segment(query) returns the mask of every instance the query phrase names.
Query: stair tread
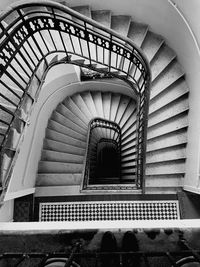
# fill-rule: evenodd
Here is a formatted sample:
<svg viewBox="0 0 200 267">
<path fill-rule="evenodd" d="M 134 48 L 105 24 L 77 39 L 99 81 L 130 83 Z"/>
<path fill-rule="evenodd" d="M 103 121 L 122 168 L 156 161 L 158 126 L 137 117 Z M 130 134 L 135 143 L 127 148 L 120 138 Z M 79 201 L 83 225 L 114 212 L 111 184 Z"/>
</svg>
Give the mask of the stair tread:
<svg viewBox="0 0 200 267">
<path fill-rule="evenodd" d="M 158 52 L 156 54 L 151 62 L 152 80 L 153 81 L 168 65 L 176 58 L 176 54 L 175 53 L 170 47 L 165 44 L 163 44 L 160 48 Z"/>
<path fill-rule="evenodd" d="M 76 115 L 71 112 L 71 110 L 69 110 L 62 102 L 57 108 L 56 110 L 64 116 L 76 124 L 80 127 L 86 130 L 87 130 L 87 125 L 82 122 Z"/>
<path fill-rule="evenodd" d="M 159 136 L 151 140 L 149 138 L 147 141 L 147 152 L 153 151 L 169 147 L 174 147 L 175 145 L 179 145 L 186 144 L 187 142 L 187 133 L 185 128 L 184 128 L 177 131 L 171 132 L 171 133 Z"/>
<path fill-rule="evenodd" d="M 163 42 L 163 38 L 161 36 L 154 33 L 150 31 L 148 31 L 143 42 L 141 47 L 147 57 L 150 62 L 156 54 Z"/>
<path fill-rule="evenodd" d="M 127 36 L 129 29 L 131 21 L 131 16 L 123 15 L 112 15 L 111 20 L 111 29 L 115 31 L 124 36 Z"/>
<path fill-rule="evenodd" d="M 52 150 L 54 151 L 67 153 L 80 155 L 84 155 L 85 151 L 85 149 L 84 149 L 67 144 L 66 144 L 56 141 L 45 138 L 44 142 L 44 146 L 43 146 L 45 149 Z"/>
<path fill-rule="evenodd" d="M 92 11 L 92 19 L 93 19 L 98 22 L 105 26 L 105 27 L 110 28 L 111 24 L 111 11 L 109 10 L 94 10 L 96 11 Z"/>
<path fill-rule="evenodd" d="M 65 116 L 64 117 L 61 113 L 57 112 L 54 111 L 49 121 L 48 125 L 51 125 L 52 121 L 54 124 L 61 125 L 66 128 L 70 130 L 75 133 L 77 133 L 77 137 L 78 135 L 82 141 L 83 137 L 87 131 L 87 129 L 85 128 L 83 128 L 78 125 L 74 123 L 69 119 Z M 68 135 L 67 132 L 66 130 L 66 134 L 67 135 Z M 65 133 L 61 133 L 61 134 L 65 134 Z M 56 131 L 53 129 L 52 129 L 52 130 Z M 72 136 L 73 137 L 76 135 Z M 78 137 L 77 139 L 79 139 Z"/>
<path fill-rule="evenodd" d="M 85 141 L 85 133 L 79 133 L 63 125 L 58 122 L 51 119 L 48 123 L 48 128 L 52 130 L 57 131 L 59 133 L 73 137 L 77 138 L 75 139 L 81 139 L 79 140 Z"/>
<path fill-rule="evenodd" d="M 146 35 L 148 28 L 149 27 L 145 24 L 139 23 L 132 21 L 129 28 L 128 37 L 139 47 L 140 47 Z"/>
<path fill-rule="evenodd" d="M 74 135 L 73 137 L 62 134 L 50 129 L 47 129 L 46 134 L 46 138 L 56 141 L 60 142 L 61 143 L 72 145 L 77 147 L 84 148 L 85 150 L 86 144 L 86 139 L 85 137 L 85 142 L 82 140 L 76 139 Z"/>
<path fill-rule="evenodd" d="M 79 6 L 75 6 L 71 7 L 72 9 L 78 12 L 87 17 L 91 18 L 91 10 L 89 5 L 77 5 Z"/>
<path fill-rule="evenodd" d="M 82 175 L 81 173 L 55 173 L 57 174 L 51 173 L 43 173 L 37 175 L 36 186 L 62 186 L 77 185 L 81 185 Z"/>
<path fill-rule="evenodd" d="M 38 173 L 80 173 L 82 172 L 83 164 L 77 163 L 67 163 L 63 162 L 49 161 L 40 161 L 39 164 L 38 169 Z"/>
</svg>

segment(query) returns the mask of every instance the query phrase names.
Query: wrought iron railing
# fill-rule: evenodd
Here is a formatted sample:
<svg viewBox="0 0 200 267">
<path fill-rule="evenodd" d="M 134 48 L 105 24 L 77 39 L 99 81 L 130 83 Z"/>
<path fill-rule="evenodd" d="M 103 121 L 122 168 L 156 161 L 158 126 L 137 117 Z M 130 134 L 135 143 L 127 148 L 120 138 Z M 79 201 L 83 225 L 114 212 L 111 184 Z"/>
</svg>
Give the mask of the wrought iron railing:
<svg viewBox="0 0 200 267">
<path fill-rule="evenodd" d="M 33 107 L 38 97 L 46 75 L 49 69 L 54 65 L 64 63 L 74 64 L 104 73 L 108 73 L 113 76 L 123 80 L 129 84 L 138 98 L 138 137 L 137 148 L 138 166 L 137 171 L 139 187 L 142 187 L 144 170 L 146 141 L 146 131 L 148 111 L 149 93 L 150 81 L 151 77 L 148 62 L 140 50 L 128 39 L 84 16 L 60 4 L 46 1 L 42 1 L 38 3 L 32 3 L 28 2 L 14 6 L 6 12 L 1 15 L 0 22 L 0 142 L 1 164 L 1 183 L 3 192 L 5 192 L 14 163 L 19 150 L 21 140 Z"/>
<path fill-rule="evenodd" d="M 94 155 L 95 161 L 94 159 L 95 163 L 97 163 L 98 145 L 103 142 L 107 142 L 116 146 L 116 152 L 119 157 L 118 159 L 120 165 L 121 161 L 121 129 L 117 123 L 105 119 L 99 118 L 93 118 L 95 119 L 91 120 L 88 126 L 88 131 L 87 144 L 85 160 L 84 168 L 83 181 L 82 188 L 83 190 L 88 189 L 92 190 L 96 189 L 96 186 L 92 185 L 89 181 L 96 177 L 93 177 L 95 173 L 95 168 L 92 163 L 92 159 Z M 119 180 L 121 179 L 120 171 L 118 175 Z M 98 189 L 102 189 L 101 185 L 100 187 L 99 185 Z"/>
</svg>

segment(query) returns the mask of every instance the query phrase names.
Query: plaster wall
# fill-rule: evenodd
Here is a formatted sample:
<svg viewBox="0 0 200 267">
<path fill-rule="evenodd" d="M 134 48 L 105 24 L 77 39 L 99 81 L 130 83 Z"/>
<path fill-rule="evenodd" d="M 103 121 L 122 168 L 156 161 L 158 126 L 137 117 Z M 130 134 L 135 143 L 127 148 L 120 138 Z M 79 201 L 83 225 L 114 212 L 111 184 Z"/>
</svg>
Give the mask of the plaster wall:
<svg viewBox="0 0 200 267">
<path fill-rule="evenodd" d="M 42 150 L 46 127 L 49 119 L 53 111 L 61 101 L 70 95 L 83 91 L 92 89 L 94 91 L 104 90 L 119 93 L 123 90 L 123 93 L 131 97 L 135 97 L 132 89 L 118 80 L 110 82 L 101 80 L 101 82 L 95 81 L 80 83 L 73 66 L 71 65 L 59 65 L 50 70 L 47 77 L 46 82 L 43 87 L 33 113 L 30 119 L 30 124 L 24 136 L 24 138 L 18 158 L 14 167 L 11 179 L 5 198 L 5 200 L 11 199 L 25 195 L 35 193 L 35 182 L 37 173 L 38 163 L 40 159 Z M 55 79 L 51 79 L 58 72 L 63 72 L 63 67 L 67 74 Z M 65 194 L 69 194 L 69 188 L 61 191 Z M 71 193 L 78 192 L 76 187 Z"/>
<path fill-rule="evenodd" d="M 14 200 L 8 200 L 10 201 L 6 201 L 2 207 L 0 209 L 0 222 L 12 222 L 13 218 L 14 204 Z"/>
</svg>

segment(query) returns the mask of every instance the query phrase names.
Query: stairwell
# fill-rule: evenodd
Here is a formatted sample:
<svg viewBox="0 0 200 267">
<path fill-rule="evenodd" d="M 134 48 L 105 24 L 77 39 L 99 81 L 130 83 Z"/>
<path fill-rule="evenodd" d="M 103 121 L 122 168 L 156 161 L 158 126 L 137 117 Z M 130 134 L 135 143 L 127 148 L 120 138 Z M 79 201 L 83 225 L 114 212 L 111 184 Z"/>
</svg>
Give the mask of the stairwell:
<svg viewBox="0 0 200 267">
<path fill-rule="evenodd" d="M 152 73 L 152 78 L 147 136 L 146 168 L 145 183 L 145 189 L 147 193 L 174 193 L 182 187 L 182 182 L 184 178 L 186 154 L 185 150 L 187 143 L 187 129 L 188 125 L 187 116 L 189 108 L 188 103 L 188 96 L 189 90 L 185 81 L 184 74 L 173 50 L 168 46 L 163 37 L 151 31 L 150 27 L 132 20 L 131 16 L 115 15 L 109 10 L 93 10 L 88 6 L 78 6 L 72 8 L 76 11 L 91 18 L 116 31 L 122 35 L 127 36 L 138 46 L 142 49 L 149 61 Z M 91 91 L 80 97 L 80 95 L 73 96 L 73 101 L 69 98 L 65 102 L 70 114 L 75 113 L 79 120 L 78 125 L 81 121 L 81 128 L 74 128 L 68 124 L 68 128 L 65 133 L 68 134 L 69 128 L 74 131 L 74 136 L 82 134 L 86 137 L 87 126 L 89 121 L 86 117 L 91 118 L 91 114 L 114 121 L 120 124 L 122 128 L 122 162 L 121 167 L 123 179 L 129 182 L 133 182 L 134 178 L 134 161 L 136 160 L 135 149 L 135 141 L 136 113 L 130 99 L 124 99 L 124 104 L 118 100 L 123 96 L 108 93 L 93 93 Z M 75 162 L 77 167 L 78 173 L 71 172 L 70 174 L 66 171 L 68 175 L 59 174 L 63 179 L 63 183 L 80 184 L 82 169 L 78 164 L 83 163 L 84 151 L 85 147 L 82 142 L 79 147 L 82 158 Z M 53 185 L 60 184 L 59 179 L 52 177 L 58 177 L 50 173 L 46 176 L 45 172 L 49 168 L 41 169 L 44 163 L 42 158 L 39 167 L 39 173 L 37 181 L 38 186 L 45 185 Z M 79 142 L 86 140 L 81 136 L 77 137 Z M 68 179 L 69 175 L 72 178 L 70 183 Z M 72 148 L 75 154 L 76 148 Z M 122 59 L 120 64 L 124 64 Z M 78 104 L 78 109 L 74 106 Z M 129 111 L 124 112 L 125 108 Z M 118 110 L 120 105 L 121 111 Z M 109 108 L 111 111 L 109 116 Z M 72 177 L 80 177 L 75 179 Z"/>
<path fill-rule="evenodd" d="M 71 7 L 78 12 L 129 38 L 141 49 L 148 60 L 151 68 L 152 76 L 147 137 L 145 187 L 146 193 L 174 193 L 182 187 L 182 181 L 184 177 L 186 155 L 185 150 L 187 143 L 187 131 L 188 125 L 187 116 L 189 108 L 188 103 L 189 90 L 185 81 L 184 73 L 173 50 L 168 46 L 163 37 L 151 31 L 150 26 L 136 22 L 130 16 L 116 15 L 109 10 L 93 10 L 88 6 Z M 82 180 L 83 165 L 85 156 L 88 125 L 89 121 L 95 117 L 104 118 L 119 124 L 122 130 L 122 155 L 121 170 L 123 179 L 128 183 L 134 181 L 135 159 L 136 161 L 135 148 L 136 111 L 134 100 L 124 95 L 111 92 L 94 92 L 89 89 L 85 93 L 70 95 L 59 105 L 50 118 L 46 132 L 42 154 L 38 169 L 37 186 L 68 185 L 80 185 Z M 21 66 L 19 57 L 16 64 L 19 74 L 16 78 L 19 83 L 13 82 L 12 77 L 16 74 L 11 67 L 9 76 L 4 76 L 1 82 L 1 91 L 8 99 L 1 97 L 1 117 L 9 124 L 13 118 L 7 114 L 14 109 L 18 103 L 30 73 Z M 36 35 L 38 39 L 44 38 L 48 46 L 41 48 L 47 50 L 52 46 L 63 46 L 56 31 L 52 31 L 53 40 L 44 31 L 42 36 Z M 39 49 L 33 45 L 34 49 L 27 47 L 32 59 L 29 64 L 33 67 L 35 58 L 39 57 Z M 18 129 L 13 123 L 13 136 L 20 136 L 22 121 L 16 122 Z M 31 102 L 31 98 L 28 98 L 19 117 L 24 118 Z M 1 123 L 0 132 L 2 136 L 7 129 L 6 123 Z M 119 57 L 118 67 L 126 65 L 126 61 Z M 59 60 L 51 55 L 49 61 Z M 72 56 L 72 63 L 80 59 Z M 8 145 L 15 147 L 15 143 Z M 10 21 L 4 21 L 8 25 Z"/>
</svg>

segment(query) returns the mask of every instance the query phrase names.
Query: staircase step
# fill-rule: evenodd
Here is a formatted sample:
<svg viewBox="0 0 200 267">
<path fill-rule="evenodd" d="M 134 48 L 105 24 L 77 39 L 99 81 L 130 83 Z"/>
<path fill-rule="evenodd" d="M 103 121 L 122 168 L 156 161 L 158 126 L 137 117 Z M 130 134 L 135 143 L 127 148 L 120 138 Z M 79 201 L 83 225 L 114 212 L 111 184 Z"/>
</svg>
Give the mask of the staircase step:
<svg viewBox="0 0 200 267">
<path fill-rule="evenodd" d="M 79 6 L 75 6 L 71 7 L 72 9 L 87 17 L 91 18 L 91 11 L 90 6 L 86 5 L 81 5 Z"/>
<path fill-rule="evenodd" d="M 72 122 L 76 124 L 80 127 L 84 129 L 84 131 L 87 131 L 87 125 L 82 122 L 75 114 L 71 112 L 72 111 L 68 109 L 65 105 L 61 103 L 61 105 L 60 103 L 56 110 L 58 111 L 58 113 L 62 114 L 64 116 L 68 119 L 72 121 Z"/>
<path fill-rule="evenodd" d="M 156 54 L 151 62 L 152 80 L 153 81 L 168 65 L 173 61 L 171 60 L 175 60 L 176 56 L 175 52 L 168 46 L 164 44 L 163 44 L 159 50 Z"/>
<path fill-rule="evenodd" d="M 187 128 L 184 128 L 177 131 L 172 132 L 168 134 L 163 135 L 159 137 L 157 137 L 151 140 L 147 140 L 147 152 L 148 152 L 160 149 L 171 147 L 182 144 L 186 144 L 187 142 Z"/>
<path fill-rule="evenodd" d="M 130 123 L 130 126 L 124 131 L 122 131 L 122 140 L 126 140 L 131 134 L 135 134 L 137 123 L 135 120 L 131 125 Z"/>
<path fill-rule="evenodd" d="M 171 162 L 164 162 L 152 164 L 146 164 L 146 175 L 159 175 L 176 174 L 184 174 L 185 172 L 185 162 L 184 160 L 180 161 L 176 161 L 172 160 Z"/>
<path fill-rule="evenodd" d="M 121 128 L 121 129 L 125 130 L 128 126 L 128 124 L 126 128 L 126 124 L 130 123 L 131 119 L 132 121 L 135 120 L 136 115 L 134 114 L 136 111 L 136 105 L 135 101 L 131 100 L 130 99 L 128 106 L 127 105 L 125 116 L 122 117 L 119 124 Z"/>
<path fill-rule="evenodd" d="M 112 94 L 111 108 L 110 115 L 111 113 L 110 118 L 110 120 L 113 121 L 115 121 L 116 116 L 117 112 L 120 102 L 121 97 L 120 94 L 114 94 L 113 96 Z"/>
<path fill-rule="evenodd" d="M 80 185 L 82 180 L 82 174 L 78 173 L 41 173 L 43 174 L 38 174 L 36 184 L 36 186 L 59 186 L 76 185 Z"/>
<path fill-rule="evenodd" d="M 132 140 L 130 140 L 127 142 L 123 144 L 122 145 L 121 147 L 121 151 L 128 150 L 130 147 L 135 146 L 136 146 L 136 138 L 132 138 Z"/>
<path fill-rule="evenodd" d="M 111 102 L 112 94 L 109 92 L 104 92 L 102 95 L 102 100 L 103 108 L 104 116 L 106 120 L 110 120 L 110 116 Z"/>
<path fill-rule="evenodd" d="M 130 16 L 122 15 L 112 15 L 111 20 L 111 29 L 115 31 L 124 36 L 127 36 L 128 34 L 129 29 L 131 21 L 131 17 Z"/>
<path fill-rule="evenodd" d="M 56 112 L 58 111 L 54 111 L 51 117 L 51 119 L 64 126 L 67 127 L 80 134 L 84 134 L 85 133 L 85 129 L 84 129 L 81 127 L 80 127 L 72 121 L 67 118 L 68 117 L 61 115 L 63 114 Z"/>
<path fill-rule="evenodd" d="M 81 95 L 84 101 L 87 106 L 87 107 L 90 111 L 91 114 L 93 114 L 93 117 L 98 117 L 98 115 L 94 101 L 92 96 L 90 92 L 84 92 L 82 93 L 81 94 Z"/>
<path fill-rule="evenodd" d="M 178 83 L 182 83 L 184 89 L 186 86 L 184 83 L 186 82 L 183 80 L 184 74 L 180 66 L 177 62 L 178 61 L 174 61 L 155 79 L 152 83 L 150 98 L 151 99 L 152 99 L 156 96 L 162 92 L 166 89 L 167 89 L 180 84 Z M 176 90 L 173 91 L 176 92 Z"/>
<path fill-rule="evenodd" d="M 71 98 L 72 97 L 67 97 L 63 102 L 65 106 L 85 124 L 88 125 L 89 121 L 89 119 L 84 115 L 86 114 L 82 113 L 80 109 L 74 102 Z"/>
<path fill-rule="evenodd" d="M 121 157 L 121 161 L 122 163 L 131 162 L 135 162 L 136 160 L 136 153 L 132 153 L 134 154 L 128 154 L 125 156 Z"/>
<path fill-rule="evenodd" d="M 92 19 L 100 23 L 109 29 L 111 26 L 111 11 L 109 10 L 96 10 L 91 12 L 92 16 Z"/>
<path fill-rule="evenodd" d="M 119 124 L 120 126 L 120 121 L 122 120 L 123 116 L 127 115 L 126 114 L 126 110 L 128 105 L 130 101 L 130 98 L 126 96 L 122 96 L 120 100 L 120 105 L 118 107 L 117 113 L 115 118 L 115 122 Z"/>
<path fill-rule="evenodd" d="M 148 128 L 147 138 L 149 139 L 157 137 L 171 132 L 176 131 L 180 129 L 184 128 L 188 126 L 188 119 L 186 115 L 187 114 L 180 114 L 165 121 Z"/>
<path fill-rule="evenodd" d="M 45 150 L 43 149 L 41 158 L 43 162 L 44 161 L 52 161 L 59 162 L 76 163 L 83 163 L 84 157 L 79 155 L 66 153 L 60 152 L 49 150 Z"/>
<path fill-rule="evenodd" d="M 79 155 L 83 156 L 85 153 L 85 149 L 80 148 L 72 146 L 73 145 L 68 145 L 57 141 L 46 139 L 44 141 L 44 149 L 51 150 L 59 152 L 67 153 L 72 154 Z"/>
<path fill-rule="evenodd" d="M 47 129 L 46 134 L 46 138 L 63 143 L 72 145 L 73 146 L 85 149 L 86 145 L 86 139 L 85 137 L 85 142 L 79 140 L 70 136 L 65 135 L 57 132 L 50 129 Z"/>
<path fill-rule="evenodd" d="M 134 154 L 136 151 L 136 147 L 134 146 L 132 147 L 131 147 L 124 151 L 122 149 L 121 153 L 121 157 L 123 157 L 123 158 L 131 154 Z"/>
<path fill-rule="evenodd" d="M 186 97 L 182 97 L 178 99 L 176 99 L 158 110 L 157 110 L 149 115 L 148 126 L 149 127 L 150 127 L 168 119 L 179 114 L 183 113 L 188 111 L 189 109 L 188 99 Z"/>
<path fill-rule="evenodd" d="M 136 131 L 131 132 L 129 135 L 128 134 L 125 138 L 124 135 L 122 139 L 121 140 L 121 145 L 124 146 L 125 146 L 131 143 L 131 142 L 135 142 L 136 138 Z"/>
<path fill-rule="evenodd" d="M 158 110 L 164 106 L 185 95 L 188 94 L 188 88 L 186 84 L 182 81 L 180 81 L 170 87 L 166 88 L 168 89 L 161 92 L 163 93 L 161 93 L 152 99 L 150 100 L 149 113 L 150 114 Z"/>
<path fill-rule="evenodd" d="M 102 96 L 101 92 L 94 92 L 92 95 L 95 106 L 97 111 L 98 117 L 103 118 L 104 118 L 104 114 L 102 100 Z"/>
<path fill-rule="evenodd" d="M 85 133 L 80 134 L 73 130 L 55 121 L 51 120 L 48 123 L 48 129 L 50 129 L 62 134 L 67 135 L 65 136 L 70 136 L 82 141 L 85 141 Z"/>
<path fill-rule="evenodd" d="M 183 185 L 183 178 L 185 177 L 178 175 L 174 174 L 170 175 L 164 174 L 166 175 L 158 176 L 145 176 L 145 186 L 148 188 L 155 187 L 159 188 L 159 187 L 163 188 L 170 187 L 175 187 L 173 188 L 182 187 Z"/>
<path fill-rule="evenodd" d="M 77 95 L 74 95 L 71 97 L 73 101 L 79 108 L 84 115 L 90 120 L 93 118 L 92 112 L 91 114 L 90 111 L 87 106 L 82 97 L 80 94 L 75 94 Z"/>
<path fill-rule="evenodd" d="M 185 146 L 181 145 L 177 146 L 165 148 L 150 152 L 147 152 L 146 157 L 146 162 L 147 164 L 152 163 L 168 161 L 175 160 L 182 160 L 186 158 L 186 150 Z"/>
<path fill-rule="evenodd" d="M 143 42 L 141 47 L 143 51 L 147 57 L 150 63 L 152 59 L 153 59 L 160 47 L 164 41 L 162 37 L 150 31 L 148 31 Z"/>
<path fill-rule="evenodd" d="M 148 26 L 145 24 L 135 22 L 131 21 L 128 34 L 128 37 L 139 47 L 141 46 L 143 42 L 148 30 Z"/>
<path fill-rule="evenodd" d="M 45 161 L 41 161 L 39 162 L 38 173 L 62 173 L 81 173 L 82 171 L 83 165 L 79 163 L 67 163 L 61 162 Z"/>
</svg>

